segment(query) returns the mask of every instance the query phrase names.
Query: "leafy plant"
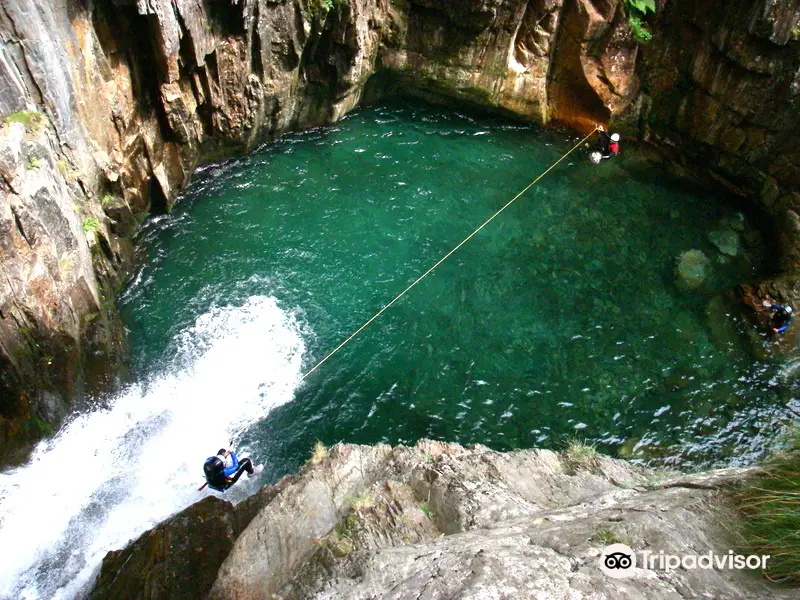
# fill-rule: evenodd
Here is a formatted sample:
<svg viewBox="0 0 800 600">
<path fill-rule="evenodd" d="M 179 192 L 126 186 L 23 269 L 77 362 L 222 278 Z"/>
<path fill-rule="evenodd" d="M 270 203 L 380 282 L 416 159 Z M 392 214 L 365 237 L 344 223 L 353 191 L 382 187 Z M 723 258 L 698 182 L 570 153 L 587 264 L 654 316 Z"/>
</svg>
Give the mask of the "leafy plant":
<svg viewBox="0 0 800 600">
<path fill-rule="evenodd" d="M 629 16 L 629 23 L 634 37 L 637 41 L 647 43 L 653 38 L 652 33 L 644 27 L 642 20 L 636 16 Z"/>
<path fill-rule="evenodd" d="M 324 15 L 331 11 L 334 7 L 346 4 L 349 0 L 311 0 L 309 7 L 310 12 L 313 16 Z"/>
<path fill-rule="evenodd" d="M 108 204 L 113 202 L 117 199 L 114 195 L 110 194 L 106 194 L 102 196 L 101 201 L 101 205 L 104 206 L 108 205 Z"/>
<path fill-rule="evenodd" d="M 28 164 L 26 165 L 26 169 L 30 170 L 37 169 L 41 168 L 43 166 L 43 162 L 41 158 L 35 157 L 31 157 Z"/>
<path fill-rule="evenodd" d="M 627 8 L 629 25 L 631 28 L 634 39 L 642 43 L 646 43 L 652 40 L 653 35 L 645 26 L 643 18 L 649 11 L 655 13 L 655 0 L 624 0 Z"/>
<path fill-rule="evenodd" d="M 100 223 L 97 218 L 93 217 L 89 217 L 82 222 L 82 227 L 83 231 L 89 233 L 93 233 L 97 231 L 100 227 Z"/>
<path fill-rule="evenodd" d="M 626 4 L 630 10 L 637 11 L 645 15 L 648 11 L 655 13 L 655 0 L 626 0 Z"/>
</svg>

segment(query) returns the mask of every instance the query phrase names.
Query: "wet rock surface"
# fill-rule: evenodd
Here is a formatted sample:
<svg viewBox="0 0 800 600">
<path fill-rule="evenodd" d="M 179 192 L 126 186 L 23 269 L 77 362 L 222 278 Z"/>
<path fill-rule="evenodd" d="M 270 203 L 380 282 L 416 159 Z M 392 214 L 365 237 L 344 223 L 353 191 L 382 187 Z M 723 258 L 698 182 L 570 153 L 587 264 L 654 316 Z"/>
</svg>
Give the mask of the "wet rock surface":
<svg viewBox="0 0 800 600">
<path fill-rule="evenodd" d="M 748 470 L 729 469 L 694 475 L 657 473 L 599 455 L 579 464 L 569 463 L 567 455 L 535 450 L 499 453 L 481 446 L 469 447 L 422 440 L 414 448 L 337 445 L 324 457 L 262 494 L 259 511 L 236 538 L 233 513 L 242 509 L 209 497 L 144 535 L 124 551 L 109 553 L 92 598 L 362 598 L 654 598 L 794 598 L 795 592 L 768 584 L 755 574 L 715 569 L 656 570 L 638 567 L 629 579 L 612 579 L 600 571 L 598 557 L 609 543 L 624 543 L 639 551 L 673 554 L 728 553 L 737 544 L 730 529 L 725 489 L 738 483 Z M 201 567 L 205 571 L 186 597 L 178 581 Z M 197 550 L 205 541 L 203 530 L 217 532 L 223 542 L 214 550 Z M 116 586 L 114 596 L 99 595 L 112 578 Z M 172 550 L 155 542 L 169 538 Z M 183 565 L 183 571 L 170 570 L 167 565 Z M 223 561 L 219 548 L 230 552 Z M 156 546 L 163 549 L 151 559 Z"/>
<path fill-rule="evenodd" d="M 271 502 L 293 478 L 288 476 L 275 486 L 264 486 L 260 491 L 234 507 L 231 503 L 214 496 L 207 497 L 148 531 L 124 549 L 109 553 L 104 559 L 96 582 L 88 597 L 92 600 L 124 598 L 139 598 L 151 600 L 163 598 L 203 598 L 213 584 L 220 566 L 232 549 L 234 542 L 258 512 Z"/>
<path fill-rule="evenodd" d="M 232 504 L 210 496 L 150 531 L 122 551 L 109 553 L 104 559 L 98 581 L 89 598 L 96 600 L 104 598 L 198 598 L 202 596 L 214 580 L 217 569 L 230 551 L 234 541 L 234 510 Z M 126 576 L 119 575 L 124 568 Z"/>
</svg>

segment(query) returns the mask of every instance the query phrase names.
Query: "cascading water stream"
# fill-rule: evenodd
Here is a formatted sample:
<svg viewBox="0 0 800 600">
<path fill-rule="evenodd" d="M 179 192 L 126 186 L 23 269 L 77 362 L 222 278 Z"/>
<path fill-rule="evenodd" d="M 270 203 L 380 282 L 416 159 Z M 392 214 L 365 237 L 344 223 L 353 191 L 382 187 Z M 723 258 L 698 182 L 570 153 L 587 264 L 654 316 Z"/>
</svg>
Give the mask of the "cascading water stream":
<svg viewBox="0 0 800 600">
<path fill-rule="evenodd" d="M 202 461 L 228 442 L 231 436 L 264 417 L 272 408 L 290 400 L 299 378 L 304 347 L 296 317 L 281 310 L 273 298 L 257 296 L 236 307 L 214 308 L 196 319 L 195 324 L 178 335 L 173 363 L 143 384 L 134 385 L 109 402 L 108 407 L 75 417 L 54 439 L 40 443 L 27 465 L 0 475 L 0 546 L 5 550 L 0 566 L 0 599 L 73 598 L 80 595 L 108 550 L 119 548 L 156 523 L 210 493 L 196 491 L 202 481 Z M 228 491 L 225 498 L 235 501 L 246 495 L 257 482 Z"/>
</svg>

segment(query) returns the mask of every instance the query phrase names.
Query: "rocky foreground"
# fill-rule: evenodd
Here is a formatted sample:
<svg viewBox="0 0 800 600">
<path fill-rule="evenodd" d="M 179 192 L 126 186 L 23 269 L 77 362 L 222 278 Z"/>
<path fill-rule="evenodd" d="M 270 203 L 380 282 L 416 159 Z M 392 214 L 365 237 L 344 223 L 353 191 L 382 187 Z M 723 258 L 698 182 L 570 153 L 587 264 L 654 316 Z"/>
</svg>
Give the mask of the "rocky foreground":
<svg viewBox="0 0 800 600">
<path fill-rule="evenodd" d="M 672 554 L 726 554 L 737 547 L 725 490 L 740 481 L 746 471 L 732 469 L 687 476 L 660 475 L 619 460 L 588 454 L 582 458 L 539 449 L 502 453 L 480 446 L 468 447 L 423 440 L 412 447 L 338 445 L 316 456 L 296 475 L 288 476 L 236 506 L 209 496 L 146 533 L 123 550 L 108 553 L 90 599 L 347 599 L 614 599 L 673 600 L 702 598 L 725 599 L 797 598 L 797 592 L 769 584 L 753 571 L 702 569 L 650 570 L 638 567 L 631 578 L 613 579 L 599 569 L 599 555 L 610 543 L 624 543 L 639 551 Z"/>
</svg>

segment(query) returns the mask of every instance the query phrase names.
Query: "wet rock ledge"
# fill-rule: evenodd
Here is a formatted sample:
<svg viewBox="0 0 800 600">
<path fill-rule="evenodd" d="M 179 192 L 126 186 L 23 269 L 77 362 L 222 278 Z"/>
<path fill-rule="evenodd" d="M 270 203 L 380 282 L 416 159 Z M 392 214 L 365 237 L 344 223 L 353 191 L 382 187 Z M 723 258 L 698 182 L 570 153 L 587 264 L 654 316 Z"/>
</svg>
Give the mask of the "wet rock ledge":
<svg viewBox="0 0 800 600">
<path fill-rule="evenodd" d="M 796 592 L 769 584 L 756 573 L 697 569 L 666 571 L 638 569 L 630 579 L 612 579 L 600 571 L 598 557 L 608 544 L 620 542 L 639 550 L 677 554 L 714 552 L 721 555 L 737 549 L 725 492 L 748 471 L 731 469 L 687 476 L 658 473 L 600 455 L 579 459 L 544 449 L 500 453 L 481 446 L 467 447 L 424 440 L 412 447 L 338 445 L 316 456 L 297 474 L 284 478 L 236 506 L 213 496 L 204 499 L 146 533 L 123 550 L 108 553 L 90 599 L 104 599 L 344 599 L 525 598 L 548 599 L 744 599 L 797 597 Z"/>
</svg>

